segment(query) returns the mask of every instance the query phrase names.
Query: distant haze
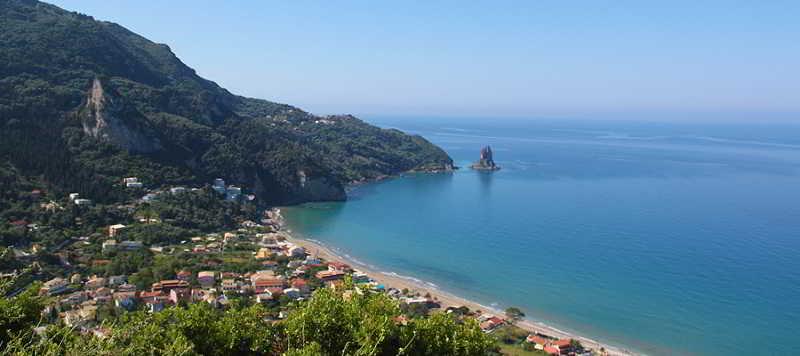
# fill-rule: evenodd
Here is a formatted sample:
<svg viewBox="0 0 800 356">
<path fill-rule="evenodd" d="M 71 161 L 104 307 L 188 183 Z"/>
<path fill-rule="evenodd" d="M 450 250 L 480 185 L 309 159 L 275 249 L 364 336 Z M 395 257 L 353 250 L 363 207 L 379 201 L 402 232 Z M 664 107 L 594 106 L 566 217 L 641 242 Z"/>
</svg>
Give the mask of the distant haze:
<svg viewBox="0 0 800 356">
<path fill-rule="evenodd" d="M 380 3 L 371 1 L 294 1 L 268 2 L 57 0 L 53 4 L 122 25 L 157 42 L 167 43 L 182 60 L 202 75 L 239 94 L 293 104 L 318 114 L 349 113 L 364 115 L 419 115 L 497 117 L 541 117 L 772 120 L 800 120 L 800 1 L 665 1 L 658 3 L 646 1 L 521 1 L 475 2 L 453 1 Z"/>
</svg>

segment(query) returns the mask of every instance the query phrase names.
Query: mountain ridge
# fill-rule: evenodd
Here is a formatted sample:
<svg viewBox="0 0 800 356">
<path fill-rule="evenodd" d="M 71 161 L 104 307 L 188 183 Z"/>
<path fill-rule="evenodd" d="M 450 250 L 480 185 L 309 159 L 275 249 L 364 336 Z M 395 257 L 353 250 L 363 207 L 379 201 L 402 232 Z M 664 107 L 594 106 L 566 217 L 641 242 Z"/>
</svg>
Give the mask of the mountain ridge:
<svg viewBox="0 0 800 356">
<path fill-rule="evenodd" d="M 0 8 L 0 157 L 28 175 L 41 176 L 57 189 L 112 199 L 127 194 L 114 184 L 123 176 L 139 176 L 155 186 L 204 182 L 217 177 L 250 187 L 264 204 L 290 204 L 312 201 L 346 199 L 345 185 L 414 170 L 437 171 L 453 169 L 452 160 L 445 152 L 421 137 L 408 135 L 396 130 L 377 128 L 349 115 L 317 116 L 290 105 L 236 95 L 199 75 L 176 56 L 167 45 L 155 43 L 115 23 L 96 20 L 90 16 L 64 10 L 52 5 L 32 0 L 1 0 Z"/>
</svg>

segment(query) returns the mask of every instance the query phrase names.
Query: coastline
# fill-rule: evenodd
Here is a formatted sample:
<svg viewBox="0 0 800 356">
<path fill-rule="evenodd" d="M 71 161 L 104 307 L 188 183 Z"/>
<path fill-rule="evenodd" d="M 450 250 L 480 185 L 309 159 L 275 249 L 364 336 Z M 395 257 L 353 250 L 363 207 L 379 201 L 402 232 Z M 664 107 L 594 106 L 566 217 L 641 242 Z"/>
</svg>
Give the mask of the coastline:
<svg viewBox="0 0 800 356">
<path fill-rule="evenodd" d="M 440 302 L 442 308 L 465 306 L 474 311 L 481 311 L 491 313 L 500 316 L 504 316 L 504 311 L 478 303 L 442 290 L 436 286 L 413 277 L 403 276 L 390 272 L 381 271 L 374 266 L 367 265 L 351 256 L 338 253 L 331 247 L 321 242 L 303 236 L 291 230 L 286 224 L 280 208 L 274 209 L 280 228 L 280 232 L 288 241 L 304 247 L 310 253 L 314 253 L 318 256 L 328 261 L 335 261 L 349 264 L 354 268 L 366 274 L 379 284 L 383 284 L 386 288 L 407 289 L 424 294 L 428 293 Z M 580 341 L 584 346 L 597 351 L 604 349 L 608 355 L 638 355 L 634 351 L 611 345 L 551 326 L 539 321 L 526 318 L 516 322 L 515 325 L 532 333 L 541 333 L 557 338 L 570 338 Z"/>
</svg>

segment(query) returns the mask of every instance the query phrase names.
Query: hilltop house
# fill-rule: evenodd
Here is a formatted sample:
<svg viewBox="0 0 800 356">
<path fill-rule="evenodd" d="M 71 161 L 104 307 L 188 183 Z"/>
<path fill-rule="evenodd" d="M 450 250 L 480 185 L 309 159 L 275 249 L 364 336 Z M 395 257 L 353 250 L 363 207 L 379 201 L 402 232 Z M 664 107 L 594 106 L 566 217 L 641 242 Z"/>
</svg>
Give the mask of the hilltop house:
<svg viewBox="0 0 800 356">
<path fill-rule="evenodd" d="M 108 233 L 109 237 L 113 238 L 116 237 L 121 230 L 126 228 L 126 226 L 122 224 L 115 224 L 108 227 Z"/>
<path fill-rule="evenodd" d="M 261 293 L 256 294 L 255 298 L 257 303 L 265 303 L 271 301 L 273 298 L 271 293 L 267 290 L 266 290 Z"/>
<path fill-rule="evenodd" d="M 165 294 L 169 292 L 174 289 L 189 289 L 189 283 L 185 281 L 179 280 L 161 280 L 163 281 L 152 283 L 152 291 L 157 292 L 161 292 Z"/>
<path fill-rule="evenodd" d="M 68 287 L 68 283 L 65 279 L 56 277 L 44 283 L 43 287 L 40 289 L 40 293 L 50 295 L 56 295 L 67 291 Z"/>
<path fill-rule="evenodd" d="M 115 306 L 121 308 L 125 309 L 130 310 L 135 306 L 136 296 L 136 292 L 117 292 L 113 294 L 114 303 L 115 301 Z"/>
<path fill-rule="evenodd" d="M 105 278 L 101 277 L 94 276 L 85 282 L 84 287 L 86 289 L 97 289 L 106 286 L 107 282 Z"/>
<path fill-rule="evenodd" d="M 108 252 L 116 250 L 117 246 L 117 241 L 112 239 L 111 239 L 104 241 L 101 246 L 102 246 L 102 251 L 104 252 Z"/>
</svg>

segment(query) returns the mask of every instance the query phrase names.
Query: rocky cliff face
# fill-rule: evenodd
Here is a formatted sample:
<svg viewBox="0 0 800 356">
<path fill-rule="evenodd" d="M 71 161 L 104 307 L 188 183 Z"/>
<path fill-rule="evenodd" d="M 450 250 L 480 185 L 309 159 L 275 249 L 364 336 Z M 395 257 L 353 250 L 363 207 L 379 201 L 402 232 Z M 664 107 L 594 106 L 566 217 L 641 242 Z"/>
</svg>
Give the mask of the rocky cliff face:
<svg viewBox="0 0 800 356">
<path fill-rule="evenodd" d="M 159 139 L 142 133 L 142 123 L 134 122 L 135 118 L 134 113 L 125 111 L 122 99 L 105 90 L 100 80 L 95 78 L 88 93 L 85 106 L 81 109 L 81 123 L 84 133 L 94 138 L 114 144 L 132 152 L 150 153 L 162 149 Z"/>
<path fill-rule="evenodd" d="M 472 165 L 472 168 L 478 170 L 497 170 L 501 168 L 496 165 L 493 159 L 493 153 L 490 146 L 486 146 L 481 149 L 479 161 Z"/>
</svg>

